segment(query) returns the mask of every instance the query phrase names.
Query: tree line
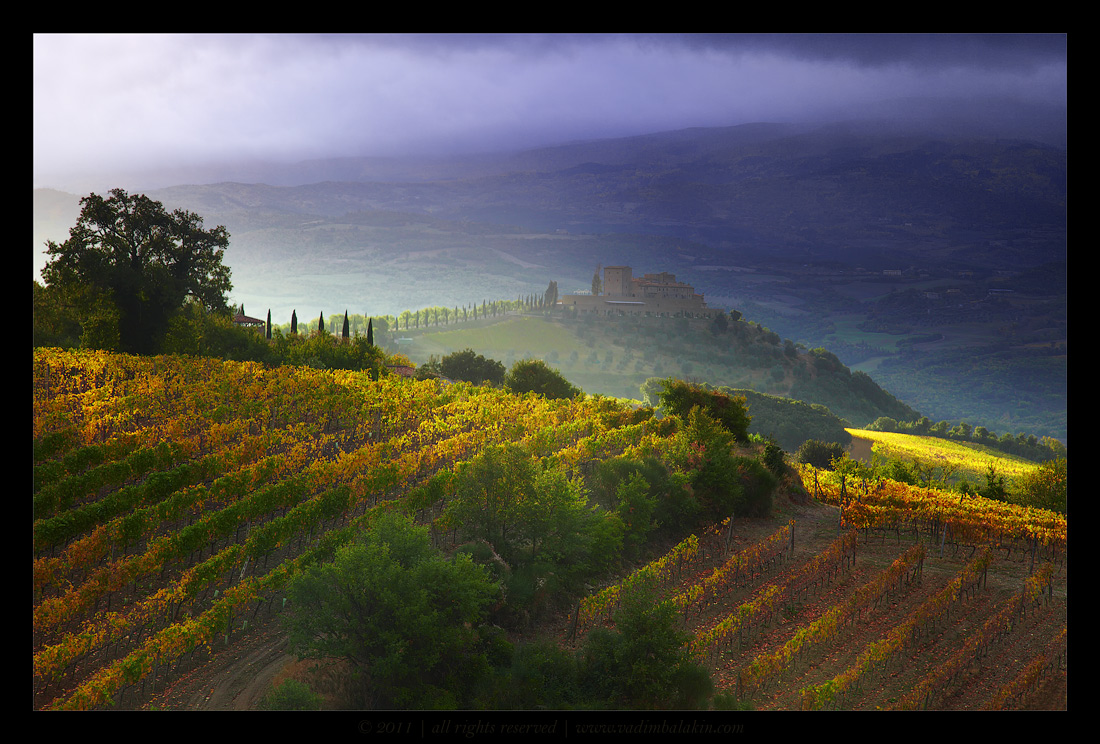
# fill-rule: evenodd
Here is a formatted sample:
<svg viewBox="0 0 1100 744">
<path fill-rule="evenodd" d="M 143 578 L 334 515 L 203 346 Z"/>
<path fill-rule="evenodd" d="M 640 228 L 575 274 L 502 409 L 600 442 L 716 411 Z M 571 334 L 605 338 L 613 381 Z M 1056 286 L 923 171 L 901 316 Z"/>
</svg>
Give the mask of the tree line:
<svg viewBox="0 0 1100 744">
<path fill-rule="evenodd" d="M 557 302 L 556 282 L 551 282 L 544 293 L 459 308 L 432 307 L 391 316 L 330 315 L 327 324 L 323 313 L 300 328 L 295 309 L 288 324 L 273 326 L 269 309 L 263 330 L 241 327 L 233 321 L 236 314 L 245 315 L 244 306 L 229 307 L 228 296 L 232 289 L 231 272 L 223 259 L 231 238 L 224 225 L 206 229 L 200 216 L 184 210 L 168 211 L 160 202 L 115 188 L 106 197 L 94 193 L 81 199 L 81 212 L 66 241 L 47 243 L 47 263 L 42 272 L 43 283 L 33 282 L 32 344 L 38 346 L 97 349 L 138 354 L 185 354 L 277 364 L 293 364 L 334 369 L 370 370 L 374 376 L 383 373 L 387 357 L 381 348 L 396 330 L 492 317 L 509 311 L 538 309 Z M 546 372 L 525 366 L 513 371 L 518 385 L 548 385 Z M 571 385 L 558 392 L 577 394 Z"/>
</svg>

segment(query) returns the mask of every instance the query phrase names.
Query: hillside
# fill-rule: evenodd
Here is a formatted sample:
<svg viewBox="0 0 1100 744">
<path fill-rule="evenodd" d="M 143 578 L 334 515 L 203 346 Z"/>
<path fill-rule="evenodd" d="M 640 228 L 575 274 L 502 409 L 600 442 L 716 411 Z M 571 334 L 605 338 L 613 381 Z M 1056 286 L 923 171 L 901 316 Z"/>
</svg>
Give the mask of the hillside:
<svg viewBox="0 0 1100 744">
<path fill-rule="evenodd" d="M 809 351 L 746 319 L 731 322 L 719 331 L 706 322 L 681 318 L 573 317 L 564 312 L 547 315 L 511 316 L 478 324 L 457 324 L 450 328 L 429 327 L 418 332 L 401 330 L 400 335 L 412 341 L 399 347 L 418 363 L 468 348 L 510 366 L 517 359 L 536 357 L 559 369 L 567 379 L 588 392 L 630 399 L 641 399 L 641 388 L 650 377 L 672 377 L 705 381 L 716 388 L 747 391 L 755 421 L 753 432 L 775 435 L 790 452 L 807 438 L 822 438 L 833 441 L 844 437 L 842 419 L 864 426 L 881 416 L 913 421 L 921 415 L 885 391 L 865 373 L 851 371 L 824 348 Z M 810 405 L 824 406 L 829 411 L 810 410 Z M 800 400 L 805 406 L 795 411 Z"/>
<path fill-rule="evenodd" d="M 558 402 L 486 388 L 363 374 L 169 356 L 148 357 L 38 349 L 33 353 L 33 708 L 130 708 L 190 699 L 182 690 L 256 639 L 255 633 L 276 633 L 293 577 L 329 559 L 387 513 L 407 512 L 423 525 L 435 548 L 451 550 L 459 533 L 451 511 L 463 498 L 454 478 L 485 452 L 511 453 L 547 474 L 571 472 L 590 504 L 577 512 L 564 500 L 559 511 L 582 520 L 555 539 L 574 539 L 616 514 L 647 504 L 634 479 L 627 490 L 609 487 L 607 464 L 622 458 L 656 458 L 642 469 L 655 484 L 664 471 L 669 491 L 654 502 L 659 515 L 696 514 L 690 529 L 678 531 L 632 524 L 625 533 L 638 552 L 624 550 L 602 568 L 588 567 L 595 543 L 551 569 L 517 562 L 555 532 L 539 533 L 508 559 L 534 573 L 498 574 L 511 593 L 496 616 L 518 648 L 538 636 L 578 649 L 596 626 L 617 618 L 611 597 L 625 597 L 640 576 L 652 576 L 677 611 L 694 657 L 706 665 L 720 692 L 760 709 L 899 707 L 910 690 L 929 690 L 915 705 L 950 710 L 1036 705 L 1031 690 L 1065 710 L 1066 520 L 1060 516 L 899 486 L 859 487 L 859 502 L 840 502 L 840 487 L 825 474 L 766 476 L 757 446 L 738 442 L 731 451 L 747 495 L 773 482 L 766 513 L 725 522 L 711 513 L 684 511 L 693 497 L 672 484 L 691 477 L 700 499 L 706 482 L 695 478 L 697 448 L 727 441 L 700 418 L 656 420 L 602 398 Z M 872 664 L 853 693 L 829 679 L 842 680 L 873 649 Z M 557 600 L 523 587 L 558 586 Z M 570 571 L 593 570 L 579 584 L 565 582 Z M 802 482 L 819 500 L 808 502 Z"/>
<path fill-rule="evenodd" d="M 664 597 L 694 597 L 683 612 L 685 623 L 711 664 L 721 689 L 761 710 L 802 710 L 821 708 L 861 711 L 901 709 L 982 710 L 1025 672 L 1026 664 L 1060 647 L 1059 635 L 1068 623 L 1064 566 L 1056 574 L 1051 596 L 1017 614 L 1013 611 L 1029 573 L 1025 556 L 991 562 L 980 588 L 969 585 L 964 596 L 953 593 L 952 584 L 966 574 L 974 553 L 963 540 L 940 552 L 934 545 L 880 530 L 865 530 L 853 541 L 848 559 L 826 559 L 845 532 L 838 530 L 838 510 L 819 504 L 787 504 L 777 511 L 777 520 L 738 522 L 728 551 L 713 545 L 714 553 L 669 581 Z M 967 658 L 968 644 L 976 644 L 985 624 L 1004 611 L 1018 618 L 1008 636 L 988 645 L 983 659 Z M 1021 704 L 1067 709 L 1065 668 L 1041 678 L 1040 689 L 1053 687 L 1054 699 L 1040 702 L 1042 694 L 1030 687 Z M 715 578 L 756 557 L 769 542 L 773 544 L 767 562 L 720 586 Z M 795 547 L 787 554 L 774 540 L 788 519 Z M 911 700 L 908 694 L 927 687 L 929 694 Z M 923 547 L 923 556 L 909 559 Z"/>
<path fill-rule="evenodd" d="M 880 121 L 853 121 L 813 127 L 765 123 L 723 128 L 701 128 L 438 162 L 341 159 L 189 179 L 150 193 L 170 207 L 193 210 L 230 231 L 235 303 L 272 310 L 276 320 L 332 309 L 379 317 L 426 305 L 450 307 L 541 292 L 553 280 L 566 292 L 586 287 L 596 265 L 626 265 L 674 273 L 706 296 L 711 306 L 732 308 L 807 348 L 826 348 L 852 369 L 872 374 L 888 390 L 929 417 L 1067 438 L 1067 151 L 1064 143 L 980 130 L 952 130 Z M 35 271 L 43 264 L 43 241 L 65 239 L 80 195 L 41 191 L 34 194 Z M 1000 117 L 1004 127 L 1024 118 Z"/>
</svg>

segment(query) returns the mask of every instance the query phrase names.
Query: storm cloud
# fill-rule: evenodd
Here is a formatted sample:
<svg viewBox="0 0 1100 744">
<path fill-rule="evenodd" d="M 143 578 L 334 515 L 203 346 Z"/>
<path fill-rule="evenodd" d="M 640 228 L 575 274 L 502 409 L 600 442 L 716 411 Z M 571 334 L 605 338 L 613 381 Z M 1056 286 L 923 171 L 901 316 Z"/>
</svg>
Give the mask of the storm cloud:
<svg viewBox="0 0 1100 744">
<path fill-rule="evenodd" d="M 46 185 L 54 174 L 260 160 L 287 162 L 321 157 L 464 153 L 519 148 L 688 127 L 853 116 L 889 100 L 939 97 L 1004 99 L 1065 107 L 1067 95 L 1067 40 L 1066 35 L 461 35 L 107 35 L 39 34 L 33 42 L 33 154 L 35 186 Z"/>
</svg>

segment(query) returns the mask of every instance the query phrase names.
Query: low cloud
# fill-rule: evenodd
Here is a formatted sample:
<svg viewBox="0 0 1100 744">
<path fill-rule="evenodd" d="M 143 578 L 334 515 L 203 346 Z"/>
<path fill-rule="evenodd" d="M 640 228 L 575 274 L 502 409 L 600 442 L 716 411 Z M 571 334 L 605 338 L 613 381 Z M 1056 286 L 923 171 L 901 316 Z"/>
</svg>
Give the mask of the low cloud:
<svg viewBox="0 0 1100 744">
<path fill-rule="evenodd" d="M 108 168 L 125 169 L 260 159 L 288 161 L 344 155 L 434 154 L 532 146 L 577 139 L 627 135 L 692 126 L 721 126 L 757 121 L 789 121 L 846 112 L 855 117 L 863 107 L 892 97 L 997 96 L 1039 103 L 1066 103 L 1066 37 L 1061 35 L 264 35 L 253 36 L 113 35 L 35 35 L 34 40 L 34 167 L 36 183 L 43 174 Z"/>
</svg>

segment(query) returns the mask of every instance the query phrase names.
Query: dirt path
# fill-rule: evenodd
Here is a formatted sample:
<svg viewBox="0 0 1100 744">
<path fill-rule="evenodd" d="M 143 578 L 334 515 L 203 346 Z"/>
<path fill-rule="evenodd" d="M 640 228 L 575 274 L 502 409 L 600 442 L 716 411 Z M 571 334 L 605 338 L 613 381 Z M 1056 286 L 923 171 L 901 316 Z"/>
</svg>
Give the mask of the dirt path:
<svg viewBox="0 0 1100 744">
<path fill-rule="evenodd" d="M 257 710 L 259 703 L 280 671 L 296 660 L 295 656 L 286 653 L 286 636 L 276 624 L 270 629 L 259 632 L 222 652 L 212 661 L 176 682 L 166 693 L 151 701 L 146 707 L 173 710 L 189 710 L 194 711 Z"/>
<path fill-rule="evenodd" d="M 852 459 L 857 460 L 866 464 L 870 464 L 873 456 L 872 448 L 873 444 L 872 440 L 857 436 L 853 436 L 849 451 Z"/>
</svg>

